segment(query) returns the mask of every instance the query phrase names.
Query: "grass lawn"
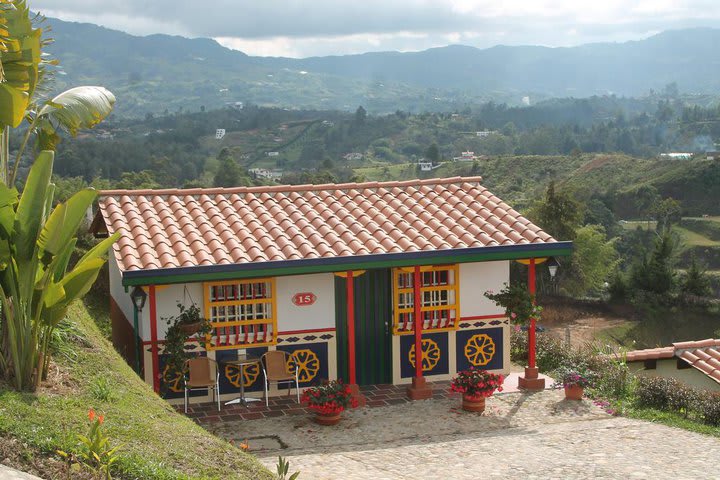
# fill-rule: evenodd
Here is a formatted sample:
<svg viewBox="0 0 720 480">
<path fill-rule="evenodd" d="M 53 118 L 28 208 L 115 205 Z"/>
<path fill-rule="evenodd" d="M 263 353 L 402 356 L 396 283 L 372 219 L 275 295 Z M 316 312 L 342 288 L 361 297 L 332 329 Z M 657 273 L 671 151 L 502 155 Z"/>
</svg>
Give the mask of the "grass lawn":
<svg viewBox="0 0 720 480">
<path fill-rule="evenodd" d="M 275 478 L 256 459 L 204 430 L 189 419 L 178 414 L 132 371 L 101 333 L 84 304 L 78 302 L 72 306 L 69 316 L 71 328 L 67 336 L 71 347 L 56 356 L 47 382 L 36 393 L 18 393 L 0 384 L 0 452 L 22 445 L 22 454 L 16 457 L 14 465 L 48 478 L 58 478 L 58 472 L 47 465 L 53 461 L 39 462 L 33 456 L 53 457 L 56 450 L 74 451 L 77 444 L 76 433 L 86 434 L 88 426 L 87 414 L 90 407 L 105 415 L 105 425 L 113 445 L 122 444 L 115 474 L 119 478 L 164 479 L 206 478 L 259 479 Z M 97 316 L 99 309 L 92 309 Z M 71 478 L 80 478 L 74 473 Z"/>
<path fill-rule="evenodd" d="M 651 408 L 628 407 L 624 412 L 624 416 L 637 419 L 658 423 L 699 433 L 713 436 L 720 437 L 720 427 L 708 425 L 683 416 L 678 413 L 663 411 Z"/>
</svg>

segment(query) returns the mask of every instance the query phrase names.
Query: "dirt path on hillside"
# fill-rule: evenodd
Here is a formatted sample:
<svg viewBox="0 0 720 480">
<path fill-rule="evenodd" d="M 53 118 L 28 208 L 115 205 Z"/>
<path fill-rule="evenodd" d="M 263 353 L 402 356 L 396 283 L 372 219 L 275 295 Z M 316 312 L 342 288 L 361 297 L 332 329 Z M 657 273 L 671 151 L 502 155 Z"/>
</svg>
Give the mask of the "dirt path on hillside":
<svg viewBox="0 0 720 480">
<path fill-rule="evenodd" d="M 546 332 L 564 341 L 569 334 L 571 345 L 578 347 L 583 346 L 589 343 L 595 343 L 602 332 L 611 329 L 627 325 L 630 321 L 623 318 L 615 318 L 600 316 L 582 316 L 570 321 L 555 324 L 545 325 Z"/>
</svg>

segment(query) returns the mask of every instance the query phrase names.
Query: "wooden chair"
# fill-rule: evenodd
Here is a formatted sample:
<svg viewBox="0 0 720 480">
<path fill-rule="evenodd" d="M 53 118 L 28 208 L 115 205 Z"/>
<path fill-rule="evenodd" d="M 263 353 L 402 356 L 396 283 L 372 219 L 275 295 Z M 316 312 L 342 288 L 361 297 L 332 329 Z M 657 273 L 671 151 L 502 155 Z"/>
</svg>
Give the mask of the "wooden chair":
<svg viewBox="0 0 720 480">
<path fill-rule="evenodd" d="M 264 383 L 264 394 L 267 407 L 269 405 L 268 396 L 269 385 L 271 381 L 279 384 L 284 383 L 288 383 L 288 396 L 294 382 L 295 385 L 298 403 L 300 403 L 300 395 L 297 368 L 293 368 L 289 367 L 288 362 L 289 355 L 286 351 L 277 350 L 267 352 L 262 355 L 261 360 L 262 367 L 265 380 Z"/>
<path fill-rule="evenodd" d="M 212 388 L 214 400 L 217 402 L 217 408 L 220 412 L 219 372 L 215 361 L 206 357 L 196 357 L 186 360 L 187 374 L 184 381 L 184 399 L 185 413 L 188 413 L 189 391 L 200 389 L 208 389 L 208 394 Z"/>
</svg>

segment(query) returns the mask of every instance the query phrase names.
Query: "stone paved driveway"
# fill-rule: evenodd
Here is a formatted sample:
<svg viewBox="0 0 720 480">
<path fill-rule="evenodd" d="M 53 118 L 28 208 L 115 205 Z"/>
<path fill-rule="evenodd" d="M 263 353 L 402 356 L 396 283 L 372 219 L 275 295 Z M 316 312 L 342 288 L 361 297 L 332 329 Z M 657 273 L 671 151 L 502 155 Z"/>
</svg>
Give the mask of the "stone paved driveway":
<svg viewBox="0 0 720 480">
<path fill-rule="evenodd" d="M 290 459 L 292 471 L 301 470 L 300 480 L 341 479 L 463 479 L 511 477 L 520 478 L 557 478 L 561 479 L 614 478 L 720 478 L 716 463 L 720 455 L 720 439 L 650 423 L 609 416 L 588 401 L 576 402 L 563 401 L 561 391 L 547 391 L 534 394 L 507 394 L 491 397 L 484 415 L 467 413 L 458 409 L 459 399 L 436 399 L 348 412 L 339 426 L 323 427 L 314 424 L 305 416 L 290 416 L 251 421 L 226 422 L 211 429 L 217 434 L 237 441 L 248 439 L 251 451 L 273 470 L 278 454 Z"/>
</svg>

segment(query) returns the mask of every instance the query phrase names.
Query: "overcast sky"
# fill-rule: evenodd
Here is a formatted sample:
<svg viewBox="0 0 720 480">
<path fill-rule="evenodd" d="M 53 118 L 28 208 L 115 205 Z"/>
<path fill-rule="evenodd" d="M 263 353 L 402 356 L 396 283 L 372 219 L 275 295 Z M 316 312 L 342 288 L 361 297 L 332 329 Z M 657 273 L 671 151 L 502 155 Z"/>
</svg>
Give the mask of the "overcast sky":
<svg viewBox="0 0 720 480">
<path fill-rule="evenodd" d="M 641 39 L 663 30 L 717 25 L 720 18 L 720 0 L 375 0 L 203 0 L 29 0 L 30 7 L 46 15 L 70 21 L 91 22 L 137 35 L 163 33 L 194 37 L 213 37 L 224 45 L 252 55 L 301 57 L 391 50 L 414 51 L 451 44 L 463 44 L 482 48 L 498 45 L 526 45 L 567 46 L 600 41 L 620 41 Z"/>
</svg>

